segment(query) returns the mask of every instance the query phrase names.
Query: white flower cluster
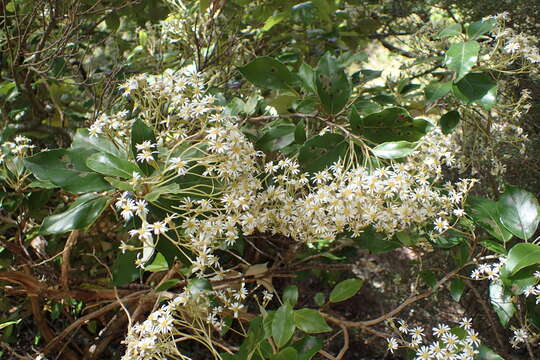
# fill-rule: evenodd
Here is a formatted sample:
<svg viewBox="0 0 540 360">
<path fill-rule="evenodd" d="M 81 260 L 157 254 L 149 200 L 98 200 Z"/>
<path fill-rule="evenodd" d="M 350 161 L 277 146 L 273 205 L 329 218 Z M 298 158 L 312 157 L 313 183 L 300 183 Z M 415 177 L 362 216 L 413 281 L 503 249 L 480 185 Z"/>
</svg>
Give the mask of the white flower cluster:
<svg viewBox="0 0 540 360">
<path fill-rule="evenodd" d="M 511 54 L 515 57 L 521 57 L 532 63 L 540 63 L 540 53 L 539 48 L 535 46 L 538 40 L 538 39 L 532 37 L 521 33 L 517 33 L 512 29 L 505 26 L 505 24 L 509 19 L 509 14 L 505 12 L 497 15 L 484 18 L 484 22 L 490 20 L 494 21 L 498 24 L 492 32 L 496 37 L 504 40 L 504 46 L 503 48 L 505 52 Z"/>
<path fill-rule="evenodd" d="M 399 333 L 399 338 L 394 337 L 387 340 L 387 347 L 392 353 L 401 346 L 414 350 L 416 354 L 416 360 L 473 360 L 479 352 L 478 348 L 481 342 L 478 334 L 472 327 L 471 319 L 467 318 L 463 318 L 459 324 L 461 326 L 451 329 L 447 324 L 440 324 L 432 329 L 432 333 L 435 338 L 430 342 L 425 335 L 425 330 L 421 326 L 411 327 L 403 320 L 398 320 L 399 326 L 397 330 Z"/>
<path fill-rule="evenodd" d="M 30 151 L 36 146 L 31 144 L 31 139 L 21 135 L 17 135 L 12 141 L 7 141 L 2 144 L 2 150 L 3 150 L 0 154 L 0 163 L 3 163 L 6 156 L 8 155 L 12 155 L 20 157 L 24 157 L 30 154 Z"/>
<path fill-rule="evenodd" d="M 506 257 L 500 256 L 498 262 L 490 264 L 484 263 L 478 265 L 476 269 L 473 270 L 471 274 L 471 278 L 475 280 L 498 280 L 500 277 L 500 272 L 502 267 L 506 265 L 507 259 Z"/>
<path fill-rule="evenodd" d="M 176 345 L 177 340 L 180 336 L 212 346 L 211 341 L 207 341 L 210 336 L 208 325 L 212 326 L 215 330 L 220 331 L 227 327 L 222 317 L 231 315 L 236 319 L 244 306 L 243 301 L 247 298 L 248 292 L 243 282 L 238 289 L 229 287 L 224 290 L 190 290 L 189 286 L 183 293 L 177 296 L 159 309 L 151 313 L 145 321 L 131 327 L 125 340 L 128 347 L 122 360 L 162 358 L 166 356 L 173 358 L 184 358 Z M 190 330 L 201 335 L 197 336 L 190 334 Z M 264 291 L 264 300 L 269 296 Z M 265 306 L 267 300 L 261 305 Z"/>
</svg>

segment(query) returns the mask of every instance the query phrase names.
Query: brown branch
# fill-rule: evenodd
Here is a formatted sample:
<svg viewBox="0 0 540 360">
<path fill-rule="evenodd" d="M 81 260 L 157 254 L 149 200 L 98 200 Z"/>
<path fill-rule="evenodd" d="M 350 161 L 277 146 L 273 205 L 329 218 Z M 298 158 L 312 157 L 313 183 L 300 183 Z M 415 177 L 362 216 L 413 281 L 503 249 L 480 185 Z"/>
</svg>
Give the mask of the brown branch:
<svg viewBox="0 0 540 360">
<path fill-rule="evenodd" d="M 70 256 L 72 248 L 75 244 L 79 235 L 79 230 L 73 230 L 70 234 L 65 244 L 64 251 L 63 250 L 62 260 L 60 282 L 61 286 L 65 291 L 69 291 L 69 282 L 70 260 Z"/>
</svg>

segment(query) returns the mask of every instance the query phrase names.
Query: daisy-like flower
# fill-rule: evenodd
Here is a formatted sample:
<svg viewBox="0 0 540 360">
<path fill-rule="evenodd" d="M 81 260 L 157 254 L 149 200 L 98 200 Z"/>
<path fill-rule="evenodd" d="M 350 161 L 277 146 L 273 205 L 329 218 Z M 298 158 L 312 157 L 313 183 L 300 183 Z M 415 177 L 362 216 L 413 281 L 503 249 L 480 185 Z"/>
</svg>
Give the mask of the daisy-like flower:
<svg viewBox="0 0 540 360">
<path fill-rule="evenodd" d="M 149 210 L 147 208 L 147 202 L 144 200 L 137 200 L 135 207 L 136 214 L 139 216 L 143 216 L 147 214 Z"/>
<path fill-rule="evenodd" d="M 162 221 L 159 221 L 149 225 L 150 228 L 156 236 L 157 235 L 164 234 L 168 229 L 166 223 Z"/>
<path fill-rule="evenodd" d="M 429 360 L 431 359 L 431 355 L 430 350 L 428 346 L 421 346 L 420 349 L 417 350 L 416 355 L 416 360 Z"/>
<path fill-rule="evenodd" d="M 409 333 L 413 338 L 422 339 L 424 335 L 424 330 L 422 327 L 418 326 L 414 328 L 413 327 L 410 331 L 409 329 Z"/>
<path fill-rule="evenodd" d="M 391 353 L 395 353 L 393 352 L 398 349 L 398 344 L 397 339 L 392 337 L 393 338 L 388 339 L 387 342 L 387 348 Z"/>
<path fill-rule="evenodd" d="M 137 229 L 130 230 L 129 233 L 131 237 L 137 236 L 139 240 L 143 241 L 151 242 L 152 240 L 152 234 L 151 230 L 148 226 L 144 225 L 141 228 Z"/>
<path fill-rule="evenodd" d="M 141 152 L 137 153 L 137 158 L 136 156 L 137 161 L 142 162 L 149 162 L 154 160 L 153 153 L 152 151 L 148 150 L 142 150 Z"/>
<path fill-rule="evenodd" d="M 440 217 L 435 220 L 434 225 L 435 230 L 436 230 L 440 233 L 441 233 L 447 229 L 448 229 L 449 225 L 448 221 L 445 220 Z"/>
<path fill-rule="evenodd" d="M 468 330 L 467 331 L 467 335 L 468 334 L 465 340 L 467 342 L 472 345 L 479 346 L 481 342 L 479 336 L 479 335 L 475 330 L 471 329 L 470 329 Z"/>
<path fill-rule="evenodd" d="M 450 330 L 449 326 L 445 324 L 439 324 L 439 325 L 433 328 L 432 330 L 435 336 L 440 337 L 441 337 L 449 332 Z"/>
<path fill-rule="evenodd" d="M 466 330 L 468 330 L 472 328 L 472 319 L 470 318 L 465 317 L 463 318 L 462 318 L 460 322 L 459 321 L 460 326 Z"/>
</svg>

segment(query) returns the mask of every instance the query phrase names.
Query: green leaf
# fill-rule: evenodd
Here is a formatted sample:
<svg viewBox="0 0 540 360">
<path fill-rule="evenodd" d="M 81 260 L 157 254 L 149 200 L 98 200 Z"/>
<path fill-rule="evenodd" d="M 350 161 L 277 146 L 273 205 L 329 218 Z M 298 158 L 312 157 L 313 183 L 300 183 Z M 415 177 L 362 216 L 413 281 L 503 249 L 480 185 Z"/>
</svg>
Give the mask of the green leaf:
<svg viewBox="0 0 540 360">
<path fill-rule="evenodd" d="M 316 71 L 315 83 L 317 91 L 317 94 L 325 111 L 331 114 L 337 114 L 345 107 L 351 94 L 351 88 L 347 77 L 343 68 L 338 63 L 336 59 L 327 51 L 320 60 L 317 66 Z"/>
<path fill-rule="evenodd" d="M 78 194 L 83 193 L 104 191 L 110 189 L 110 185 L 105 181 L 101 175 L 89 171 L 85 164 L 80 160 L 89 153 L 77 149 L 55 149 L 53 150 L 46 150 L 24 160 L 25 167 L 40 181 L 48 181 L 70 192 Z"/>
<path fill-rule="evenodd" d="M 156 144 L 156 139 L 153 130 L 146 125 L 142 120 L 138 119 L 132 124 L 131 135 L 131 151 L 135 160 L 137 156 L 137 152 L 136 145 L 141 144 L 146 141 L 150 141 L 152 144 Z M 144 174 L 148 176 L 152 174 L 153 168 L 146 162 L 138 162 L 137 164 Z"/>
<path fill-rule="evenodd" d="M 523 240 L 529 240 L 535 233 L 540 219 L 539 210 L 540 206 L 538 201 L 532 193 L 512 186 L 507 186 L 505 191 L 498 202 L 498 208 L 501 222 L 509 232 Z"/>
<path fill-rule="evenodd" d="M 174 278 L 172 279 L 170 279 L 163 282 L 157 287 L 155 289 L 156 292 L 165 291 L 173 287 L 179 283 L 181 282 L 181 280 Z"/>
<path fill-rule="evenodd" d="M 492 30 L 495 25 L 496 25 L 496 21 L 492 20 L 489 20 L 485 21 L 478 21 L 471 24 L 467 27 L 467 35 L 470 40 L 474 40 L 478 39 L 483 35 Z"/>
<path fill-rule="evenodd" d="M 102 152 L 110 154 L 122 159 L 127 159 L 127 155 L 125 151 L 117 146 L 110 140 L 100 136 L 96 137 L 90 136 L 88 129 L 77 129 L 71 145 L 71 149 L 78 149 L 80 148 Z"/>
<path fill-rule="evenodd" d="M 101 174 L 120 177 L 120 178 L 129 179 L 133 177 L 133 173 L 138 173 L 139 169 L 136 165 L 129 161 L 118 158 L 116 156 L 106 153 L 96 153 L 87 158 L 86 164 L 89 168 Z"/>
<path fill-rule="evenodd" d="M 504 359 L 488 347 L 482 344 L 483 345 L 480 345 L 478 349 L 479 353 L 475 358 L 475 360 L 504 360 Z"/>
<path fill-rule="evenodd" d="M 295 136 L 296 126 L 290 123 L 288 124 L 280 124 L 267 130 L 263 135 L 257 142 L 256 145 L 262 149 L 271 152 L 279 150 L 291 144 L 295 141 Z"/>
<path fill-rule="evenodd" d="M 381 112 L 371 114 L 362 119 L 358 125 L 351 120 L 351 130 L 355 133 L 360 135 L 378 144 L 386 142 L 406 141 L 411 142 L 417 141 L 425 135 L 433 126 L 430 122 L 422 119 L 413 119 L 405 108 L 398 107 L 393 107 L 382 110 Z"/>
<path fill-rule="evenodd" d="M 294 332 L 295 328 L 293 311 L 291 305 L 285 302 L 275 313 L 274 318 L 272 322 L 272 336 L 276 345 L 280 348 L 284 346 L 291 338 Z"/>
<path fill-rule="evenodd" d="M 265 57 L 259 57 L 243 67 L 239 67 L 238 69 L 245 78 L 257 87 L 265 89 L 287 89 L 295 87 L 298 83 L 298 78 L 288 70 L 286 66 L 273 58 L 264 56 Z"/>
<path fill-rule="evenodd" d="M 298 360 L 310 360 L 318 351 L 322 349 L 323 345 L 323 341 L 317 337 L 311 336 L 306 336 L 292 345 L 298 352 Z"/>
<path fill-rule="evenodd" d="M 317 306 L 323 306 L 326 301 L 326 297 L 324 293 L 320 292 L 317 292 L 314 296 L 314 301 Z"/>
<path fill-rule="evenodd" d="M 456 73 L 456 77 L 455 81 L 461 80 L 464 76 L 468 74 L 474 65 L 477 63 L 480 46 L 478 42 L 474 41 L 468 41 L 453 44 L 446 53 L 444 64 L 449 69 Z"/>
<path fill-rule="evenodd" d="M 363 284 L 363 280 L 357 279 L 350 279 L 339 282 L 334 288 L 331 292 L 329 298 L 330 302 L 340 302 L 346 300 L 355 295 L 361 288 Z"/>
<path fill-rule="evenodd" d="M 262 28 L 261 27 L 261 31 L 266 32 L 270 30 L 270 29 L 284 20 L 291 15 L 290 14 L 289 12 L 282 12 L 271 16 L 267 18 Z"/>
<path fill-rule="evenodd" d="M 316 75 L 315 71 L 312 67 L 307 64 L 303 63 L 300 67 L 298 71 L 297 75 L 302 82 L 302 87 L 309 93 L 315 95 L 317 92 L 315 81 Z"/>
<path fill-rule="evenodd" d="M 500 243 L 487 239 L 489 240 L 485 240 L 481 241 L 481 245 L 485 247 L 487 249 L 494 252 L 500 254 L 505 255 L 507 254 L 507 250 Z"/>
<path fill-rule="evenodd" d="M 373 154 L 379 158 L 390 159 L 396 159 L 405 157 L 411 154 L 414 150 L 417 144 L 412 142 L 402 141 L 395 142 L 386 142 L 378 145 L 372 149 Z"/>
<path fill-rule="evenodd" d="M 105 180 L 115 188 L 120 190 L 127 191 L 132 191 L 134 190 L 133 185 L 132 185 L 128 182 L 118 180 L 115 178 L 108 177 L 104 177 Z"/>
<path fill-rule="evenodd" d="M 332 328 L 328 325 L 326 321 L 318 311 L 311 309 L 302 309 L 294 311 L 294 322 L 297 328 L 307 333 L 320 333 L 325 332 L 332 331 Z"/>
<path fill-rule="evenodd" d="M 441 39 L 443 38 L 456 36 L 460 35 L 462 31 L 462 27 L 461 24 L 456 23 L 450 25 L 443 29 L 437 34 L 437 38 Z"/>
<path fill-rule="evenodd" d="M 299 292 L 298 294 L 298 287 L 294 285 L 293 285 L 286 287 L 283 293 L 283 301 L 284 303 L 288 303 L 293 307 L 297 304 Z"/>
<path fill-rule="evenodd" d="M 303 169 L 309 172 L 314 172 L 322 170 L 330 166 L 344 156 L 345 156 L 348 145 L 345 139 L 342 135 L 333 133 L 325 133 L 327 134 L 314 136 L 306 141 L 300 149 L 298 159 Z"/>
<path fill-rule="evenodd" d="M 269 359 L 274 360 L 297 360 L 298 358 L 298 353 L 296 349 L 292 347 L 286 347 L 276 354 L 275 354 Z"/>
<path fill-rule="evenodd" d="M 385 238 L 385 236 L 380 233 L 376 232 L 373 228 L 370 227 L 365 229 L 359 237 L 355 237 L 354 240 L 359 247 L 367 249 L 371 252 L 375 254 L 383 253 L 402 247 L 402 244 L 396 241 L 392 241 Z"/>
<path fill-rule="evenodd" d="M 134 251 L 127 251 L 123 253 L 119 251 L 111 269 L 112 273 L 112 284 L 115 286 L 122 286 L 130 283 L 133 281 L 137 280 L 140 276 L 141 271 L 137 267 L 135 263 L 138 254 Z"/>
<path fill-rule="evenodd" d="M 460 115 L 458 111 L 456 110 L 452 110 L 441 116 L 440 121 L 439 119 L 439 124 L 443 133 L 443 134 L 447 135 L 453 132 L 454 129 L 456 128 L 460 121 Z"/>
<path fill-rule="evenodd" d="M 157 253 L 157 254 L 151 264 L 145 266 L 145 270 L 150 272 L 154 272 L 167 271 L 169 268 L 169 264 L 168 264 L 166 259 L 165 258 L 161 253 Z"/>
<path fill-rule="evenodd" d="M 188 283 L 187 288 L 190 290 L 191 294 L 195 295 L 204 291 L 211 290 L 212 290 L 212 286 L 209 280 L 207 279 L 201 278 L 197 278 L 195 279 L 191 279 Z"/>
<path fill-rule="evenodd" d="M 454 279 L 453 279 L 450 285 L 450 294 L 454 301 L 459 302 L 462 295 L 464 291 L 464 283 L 462 279 L 456 278 Z"/>
<path fill-rule="evenodd" d="M 454 85 L 452 89 L 455 96 L 466 104 L 475 103 L 479 104 L 487 110 L 490 110 L 496 102 L 497 88 L 497 82 L 484 73 L 470 73 Z"/>
<path fill-rule="evenodd" d="M 452 89 L 452 82 L 433 82 L 426 86 L 424 90 L 426 98 L 426 103 L 429 104 L 433 103 L 447 95 Z"/>
<path fill-rule="evenodd" d="M 303 119 L 298 122 L 298 123 L 295 128 L 294 135 L 294 139 L 295 143 L 299 144 L 303 144 L 306 140 L 306 134 L 305 123 Z"/>
<path fill-rule="evenodd" d="M 467 211 L 475 223 L 480 226 L 490 234 L 500 241 L 504 242 L 508 241 L 512 238 L 512 234 L 504 227 L 500 220 L 499 208 L 497 202 L 491 200 L 470 196 L 467 201 Z"/>
<path fill-rule="evenodd" d="M 92 225 L 108 205 L 109 198 L 105 196 L 98 196 L 93 194 L 89 194 L 80 197 L 65 211 L 59 214 L 52 215 L 45 218 L 41 227 L 40 233 L 45 234 L 59 234 L 68 232 L 77 229 L 82 229 Z"/>
<path fill-rule="evenodd" d="M 518 243 L 509 250 L 508 255 L 508 259 L 505 267 L 508 273 L 513 274 L 526 267 L 533 265 L 540 264 L 540 246 L 538 245 L 527 243 Z"/>
<path fill-rule="evenodd" d="M 9 326 L 14 325 L 19 323 L 22 319 L 19 319 L 15 321 L 10 321 L 4 322 L 0 324 L 0 330 L 1 330 Z"/>
<path fill-rule="evenodd" d="M 493 308 L 497 314 L 499 318 L 501 325 L 506 328 L 510 320 L 517 310 L 511 300 L 511 295 L 506 292 L 501 282 L 499 281 L 491 281 L 489 288 L 489 293 L 491 304 Z"/>
<path fill-rule="evenodd" d="M 430 270 L 422 270 L 420 273 L 420 275 L 427 286 L 428 285 L 431 289 L 435 290 L 436 288 L 437 280 L 436 276 L 434 272 Z"/>
</svg>

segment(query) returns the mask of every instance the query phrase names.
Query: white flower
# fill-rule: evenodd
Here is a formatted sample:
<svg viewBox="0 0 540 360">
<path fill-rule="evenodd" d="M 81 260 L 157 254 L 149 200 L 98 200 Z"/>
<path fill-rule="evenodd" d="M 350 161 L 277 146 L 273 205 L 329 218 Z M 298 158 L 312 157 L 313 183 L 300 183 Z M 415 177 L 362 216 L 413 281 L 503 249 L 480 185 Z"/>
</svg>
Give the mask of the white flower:
<svg viewBox="0 0 540 360">
<path fill-rule="evenodd" d="M 435 230 L 436 230 L 440 233 L 441 233 L 447 229 L 449 225 L 447 221 L 439 217 L 439 218 L 436 219 L 434 223 Z"/>
<path fill-rule="evenodd" d="M 398 344 L 397 339 L 392 337 L 393 338 L 387 339 L 387 348 L 391 353 L 395 353 L 393 352 L 398 349 Z"/>
</svg>

